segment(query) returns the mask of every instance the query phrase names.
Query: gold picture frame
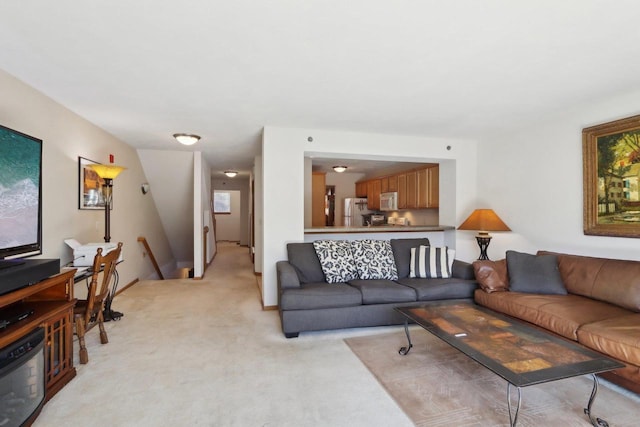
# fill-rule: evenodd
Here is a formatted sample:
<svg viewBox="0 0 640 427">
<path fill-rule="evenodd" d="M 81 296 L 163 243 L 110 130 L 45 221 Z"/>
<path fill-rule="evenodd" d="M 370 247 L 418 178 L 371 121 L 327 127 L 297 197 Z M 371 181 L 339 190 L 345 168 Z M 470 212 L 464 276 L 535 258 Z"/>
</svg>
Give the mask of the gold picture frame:
<svg viewBox="0 0 640 427">
<path fill-rule="evenodd" d="M 583 141 L 583 226 L 585 235 L 591 235 L 640 238 L 640 115 L 585 128 L 582 132 Z"/>
</svg>

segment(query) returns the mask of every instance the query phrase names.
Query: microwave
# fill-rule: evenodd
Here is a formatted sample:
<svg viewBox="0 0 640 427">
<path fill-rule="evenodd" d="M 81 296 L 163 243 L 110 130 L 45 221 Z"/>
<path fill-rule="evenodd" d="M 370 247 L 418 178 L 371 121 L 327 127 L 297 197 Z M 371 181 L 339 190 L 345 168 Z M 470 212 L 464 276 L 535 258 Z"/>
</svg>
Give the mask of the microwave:
<svg viewBox="0 0 640 427">
<path fill-rule="evenodd" d="M 380 211 L 393 211 L 398 209 L 397 201 L 398 199 L 398 192 L 386 192 L 385 193 L 381 193 L 380 198 Z"/>
</svg>

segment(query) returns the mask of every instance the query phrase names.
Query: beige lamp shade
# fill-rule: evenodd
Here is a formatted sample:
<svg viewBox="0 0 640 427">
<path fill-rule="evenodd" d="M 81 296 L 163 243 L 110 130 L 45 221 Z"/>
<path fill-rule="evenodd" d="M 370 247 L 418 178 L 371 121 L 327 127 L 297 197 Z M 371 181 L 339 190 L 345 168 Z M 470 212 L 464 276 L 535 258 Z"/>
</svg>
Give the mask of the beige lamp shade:
<svg viewBox="0 0 640 427">
<path fill-rule="evenodd" d="M 492 209 L 477 209 L 457 228 L 460 230 L 472 230 L 479 231 L 481 234 L 490 231 L 512 231 L 498 216 Z"/>
<path fill-rule="evenodd" d="M 112 180 L 118 176 L 122 171 L 127 169 L 123 167 L 110 164 L 91 164 L 87 166 L 94 170 L 99 177 L 105 179 L 110 179 Z"/>
</svg>

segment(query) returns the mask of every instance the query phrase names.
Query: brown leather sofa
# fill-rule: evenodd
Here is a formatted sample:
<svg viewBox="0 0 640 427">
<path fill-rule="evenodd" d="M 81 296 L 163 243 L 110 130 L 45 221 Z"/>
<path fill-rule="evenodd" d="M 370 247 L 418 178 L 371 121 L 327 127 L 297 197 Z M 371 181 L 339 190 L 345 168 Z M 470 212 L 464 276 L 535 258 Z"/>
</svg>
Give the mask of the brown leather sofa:
<svg viewBox="0 0 640 427">
<path fill-rule="evenodd" d="M 627 367 L 601 375 L 605 378 L 640 394 L 640 262 L 562 254 L 540 251 L 537 255 L 552 254 L 557 256 L 560 275 L 568 293 L 567 295 L 553 295 L 507 291 L 498 287 L 484 286 L 476 271 L 476 276 L 481 287 L 475 291 L 474 299 L 478 304 L 534 324 L 623 362 Z M 505 270 L 503 262 L 497 272 Z"/>
</svg>

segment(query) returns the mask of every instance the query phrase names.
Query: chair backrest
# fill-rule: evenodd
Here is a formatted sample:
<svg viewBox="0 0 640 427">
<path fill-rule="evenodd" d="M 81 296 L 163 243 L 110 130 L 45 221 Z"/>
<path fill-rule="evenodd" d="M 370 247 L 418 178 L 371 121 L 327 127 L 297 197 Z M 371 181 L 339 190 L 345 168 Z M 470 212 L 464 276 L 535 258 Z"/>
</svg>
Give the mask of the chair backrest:
<svg viewBox="0 0 640 427">
<path fill-rule="evenodd" d="M 103 310 L 103 304 L 109 292 L 109 286 L 113 279 L 115 272 L 117 261 L 119 259 L 123 243 L 119 241 L 117 248 L 102 256 L 102 248 L 98 248 L 94 260 L 92 269 L 93 273 L 89 287 L 87 298 L 87 310 L 85 314 L 85 321 L 87 325 L 97 313 Z M 103 273 L 101 283 L 99 280 L 101 269 Z"/>
</svg>

